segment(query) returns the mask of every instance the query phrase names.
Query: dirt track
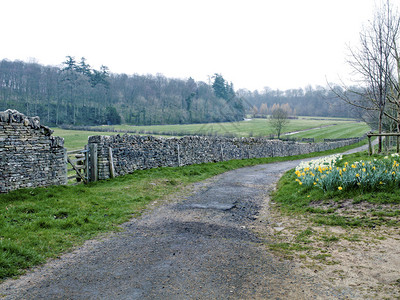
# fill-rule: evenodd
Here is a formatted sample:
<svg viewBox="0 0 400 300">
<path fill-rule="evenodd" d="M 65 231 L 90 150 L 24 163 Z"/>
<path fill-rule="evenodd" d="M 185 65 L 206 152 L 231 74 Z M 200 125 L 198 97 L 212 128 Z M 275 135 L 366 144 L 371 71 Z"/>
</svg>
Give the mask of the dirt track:
<svg viewBox="0 0 400 300">
<path fill-rule="evenodd" d="M 124 231 L 92 241 L 88 241 L 85 245 L 31 272 L 17 280 L 8 280 L 0 286 L 0 295 L 5 299 L 266 299 L 343 299 L 360 297 L 357 291 L 350 288 L 336 289 L 312 274 L 303 272 L 295 263 L 279 259 L 267 250 L 268 239 L 261 239 L 253 230 L 261 226 L 272 226 L 261 212 L 268 212 L 269 199 L 268 195 L 283 172 L 296 166 L 299 161 L 263 165 L 235 170 L 194 185 L 183 193 L 157 204 L 140 218 L 131 221 L 123 225 Z"/>
</svg>

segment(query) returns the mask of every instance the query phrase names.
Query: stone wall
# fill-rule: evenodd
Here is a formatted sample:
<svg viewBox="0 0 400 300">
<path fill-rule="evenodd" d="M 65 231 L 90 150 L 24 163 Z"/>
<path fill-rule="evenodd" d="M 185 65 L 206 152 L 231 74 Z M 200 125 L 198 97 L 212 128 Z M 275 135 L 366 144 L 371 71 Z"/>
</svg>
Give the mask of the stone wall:
<svg viewBox="0 0 400 300">
<path fill-rule="evenodd" d="M 52 132 L 48 127 L 41 125 L 38 117 L 28 117 L 14 110 L 8 110 L 0 113 L 0 192 L 8 192 L 19 188 L 66 184 L 67 178 L 66 151 L 63 138 L 51 136 Z"/>
<path fill-rule="evenodd" d="M 126 174 L 138 169 L 145 169 L 166 166 L 180 166 L 210 162 L 225 161 L 233 159 L 240 159 L 296 155 L 328 150 L 352 144 L 359 141 L 359 138 L 332 142 L 314 143 L 300 143 L 288 141 L 272 140 L 261 138 L 233 138 L 188 136 L 181 138 L 157 138 L 152 136 L 117 135 L 113 136 L 89 136 L 89 149 L 96 145 L 97 153 L 97 171 L 98 179 L 106 179 L 111 177 L 112 172 L 117 176 Z"/>
</svg>

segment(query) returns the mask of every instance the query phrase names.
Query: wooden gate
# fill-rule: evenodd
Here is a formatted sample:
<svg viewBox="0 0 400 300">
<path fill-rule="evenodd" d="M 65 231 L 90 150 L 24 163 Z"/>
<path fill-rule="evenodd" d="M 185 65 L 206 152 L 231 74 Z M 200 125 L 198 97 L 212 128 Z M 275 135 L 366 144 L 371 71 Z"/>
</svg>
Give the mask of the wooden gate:
<svg viewBox="0 0 400 300">
<path fill-rule="evenodd" d="M 68 171 L 68 183 L 71 184 L 88 183 L 89 157 L 89 151 L 85 149 L 70 151 L 67 152 L 67 162 L 71 167 L 67 169 Z"/>
</svg>

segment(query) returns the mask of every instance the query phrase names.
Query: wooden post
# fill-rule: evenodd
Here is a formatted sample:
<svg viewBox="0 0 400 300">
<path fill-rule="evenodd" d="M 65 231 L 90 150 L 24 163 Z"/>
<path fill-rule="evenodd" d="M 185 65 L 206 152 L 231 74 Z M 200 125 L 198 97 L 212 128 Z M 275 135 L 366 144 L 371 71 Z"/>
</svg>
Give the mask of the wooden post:
<svg viewBox="0 0 400 300">
<path fill-rule="evenodd" d="M 371 156 L 373 153 L 372 149 L 371 136 L 368 136 L 368 140 L 369 150 L 369 155 Z"/>
<path fill-rule="evenodd" d="M 386 152 L 386 155 L 388 155 L 389 151 L 389 139 L 390 139 L 387 135 L 385 138 L 385 146 L 386 150 L 385 148 Z"/>
<path fill-rule="evenodd" d="M 89 166 L 90 168 L 89 161 L 89 149 L 88 145 L 85 145 L 85 174 L 86 182 L 89 182 L 90 181 L 89 176 L 90 178 L 89 173 Z"/>
<path fill-rule="evenodd" d="M 76 166 L 78 171 L 77 172 L 76 178 L 77 182 L 80 182 L 81 180 L 85 181 L 85 180 L 81 178 L 83 178 L 85 177 L 83 173 L 82 175 L 82 171 L 84 167 L 84 161 L 81 159 L 84 159 L 85 155 L 86 154 L 79 153 L 77 154 L 75 154 L 76 162 Z"/>
<path fill-rule="evenodd" d="M 224 161 L 224 155 L 222 143 L 220 147 L 221 153 L 221 161 Z"/>
<path fill-rule="evenodd" d="M 400 138 L 398 135 L 397 137 L 397 141 L 396 152 L 399 153 L 400 151 L 400 139 L 398 138 Z"/>
<path fill-rule="evenodd" d="M 108 149 L 109 151 L 108 155 L 109 160 L 109 164 L 110 178 L 114 178 L 115 176 L 115 172 L 113 158 L 112 149 L 110 146 Z"/>
<path fill-rule="evenodd" d="M 90 158 L 90 181 L 92 182 L 96 182 L 98 179 L 98 175 L 97 156 L 97 144 L 89 144 Z"/>
<path fill-rule="evenodd" d="M 64 148 L 64 160 L 65 164 L 64 162 L 65 167 L 63 171 L 64 175 L 64 177 L 63 184 L 66 185 L 68 184 L 68 157 L 67 150 L 68 149 Z"/>
</svg>

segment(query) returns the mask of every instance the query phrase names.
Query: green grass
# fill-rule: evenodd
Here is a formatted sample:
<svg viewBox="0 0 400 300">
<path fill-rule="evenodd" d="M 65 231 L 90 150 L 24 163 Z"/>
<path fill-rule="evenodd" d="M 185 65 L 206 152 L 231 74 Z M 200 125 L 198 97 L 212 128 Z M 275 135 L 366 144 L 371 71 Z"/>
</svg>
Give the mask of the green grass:
<svg viewBox="0 0 400 300">
<path fill-rule="evenodd" d="M 84 131 L 72 130 L 66 130 L 58 128 L 52 128 L 54 131 L 53 136 L 59 136 L 64 138 L 64 144 L 68 151 L 83 149 L 85 145 L 87 145 L 89 136 L 98 135 L 114 135 L 118 133 L 105 131 L 103 132 Z"/>
<path fill-rule="evenodd" d="M 359 123 L 340 123 L 334 126 L 327 127 L 323 128 L 319 128 L 304 132 L 301 132 L 297 134 L 291 135 L 291 137 L 298 138 L 314 138 L 315 142 L 323 141 L 326 138 L 344 138 L 357 137 L 361 136 L 370 130 L 369 126 L 367 124 L 358 122 Z"/>
<path fill-rule="evenodd" d="M 146 133 L 157 135 L 181 135 L 185 134 L 189 135 L 204 134 L 213 134 L 239 136 L 268 136 L 274 132 L 269 126 L 266 119 L 254 119 L 250 121 L 223 123 L 177 125 L 143 126 L 131 126 L 127 125 L 111 126 L 103 126 L 99 127 L 105 132 L 67 130 L 55 128 L 53 135 L 63 137 L 65 141 L 65 146 L 68 151 L 82 149 L 87 143 L 88 137 L 94 135 L 114 135 L 119 133 L 107 131 L 112 128 L 117 130 L 134 131 L 138 134 Z M 291 138 L 314 137 L 316 141 L 320 141 L 324 138 L 342 138 L 357 137 L 361 136 L 370 129 L 366 124 L 347 119 L 330 119 L 324 120 L 305 117 L 300 117 L 299 119 L 291 120 L 290 124 L 285 130 L 285 132 L 291 132 L 328 125 L 336 124 L 336 125 L 320 129 L 314 129 L 310 131 L 287 136 Z"/>
<path fill-rule="evenodd" d="M 328 155 L 335 152 L 349 150 L 351 146 L 335 150 L 298 156 L 239 160 L 234 160 L 226 162 L 212 163 L 172 168 L 160 168 L 136 171 L 132 174 L 87 185 L 71 186 L 58 186 L 30 189 L 23 189 L 0 195 L 0 246 L 2 250 L 0 256 L 0 280 L 21 274 L 26 269 L 44 262 L 50 257 L 55 257 L 88 239 L 92 238 L 101 233 L 118 230 L 118 225 L 140 214 L 151 201 L 162 198 L 181 189 L 188 184 L 202 180 L 229 170 L 236 169 L 241 167 L 273 162 L 299 159 L 321 155 Z"/>
<path fill-rule="evenodd" d="M 172 125 L 135 126 L 127 125 L 106 126 L 96 127 L 105 130 L 109 128 L 120 130 L 133 131 L 137 133 L 144 133 L 166 135 L 193 135 L 198 134 L 221 135 L 237 136 L 241 137 L 258 136 L 267 136 L 274 134 L 274 130 L 271 128 L 266 119 L 253 119 L 249 121 L 218 123 L 196 124 Z M 364 131 L 356 136 L 362 136 L 369 129 L 364 123 L 360 123 L 350 119 L 333 118 L 327 119 L 317 119 L 305 117 L 300 117 L 297 119 L 290 120 L 289 126 L 285 127 L 284 132 L 291 132 L 329 125 L 346 125 L 350 128 L 359 128 L 359 131 Z M 354 137 L 353 135 L 349 136 L 349 134 L 354 134 L 350 130 L 347 134 L 339 133 L 340 137 Z M 337 132 L 341 132 L 340 128 Z M 334 135 L 332 138 L 336 138 Z"/>
<path fill-rule="evenodd" d="M 383 187 L 378 191 L 367 191 L 359 189 L 344 191 L 324 191 L 321 189 L 313 187 L 308 188 L 301 186 L 295 181 L 297 177 L 293 169 L 282 176 L 278 184 L 278 188 L 273 196 L 273 200 L 278 203 L 281 210 L 288 213 L 307 215 L 314 223 L 332 226 L 353 227 L 373 227 L 382 225 L 393 226 L 400 226 L 400 219 L 396 218 L 399 214 L 398 209 L 386 209 L 379 206 L 382 205 L 400 205 L 400 187 Z M 368 156 L 367 151 L 345 156 L 341 162 L 353 162 L 362 160 L 367 161 L 371 159 L 380 159 L 381 155 Z M 347 199 L 351 199 L 353 208 L 359 211 L 339 211 L 340 205 L 344 201 L 350 201 Z M 362 208 L 361 204 L 366 202 L 372 204 L 373 209 L 367 211 Z M 339 205 L 331 205 L 335 203 Z"/>
</svg>

